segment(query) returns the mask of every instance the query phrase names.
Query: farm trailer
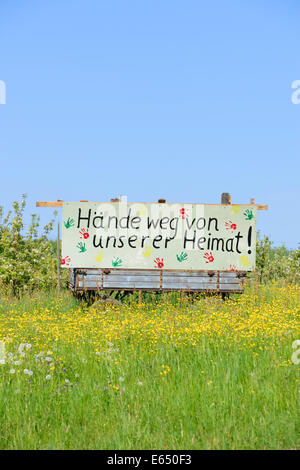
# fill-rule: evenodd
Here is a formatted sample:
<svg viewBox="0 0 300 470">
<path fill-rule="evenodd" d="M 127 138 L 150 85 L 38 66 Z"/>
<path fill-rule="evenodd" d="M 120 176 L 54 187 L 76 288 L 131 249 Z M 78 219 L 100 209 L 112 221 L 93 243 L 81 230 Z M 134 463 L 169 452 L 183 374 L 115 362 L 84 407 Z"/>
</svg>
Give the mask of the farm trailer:
<svg viewBox="0 0 300 470">
<path fill-rule="evenodd" d="M 177 291 L 192 292 L 221 293 L 223 297 L 231 293 L 242 293 L 244 288 L 244 283 L 246 276 L 246 272 L 212 271 L 198 271 L 151 270 L 123 269 L 84 269 L 70 269 L 69 278 L 69 288 L 76 294 L 80 292 L 89 291 L 130 291 L 171 292 Z"/>
</svg>

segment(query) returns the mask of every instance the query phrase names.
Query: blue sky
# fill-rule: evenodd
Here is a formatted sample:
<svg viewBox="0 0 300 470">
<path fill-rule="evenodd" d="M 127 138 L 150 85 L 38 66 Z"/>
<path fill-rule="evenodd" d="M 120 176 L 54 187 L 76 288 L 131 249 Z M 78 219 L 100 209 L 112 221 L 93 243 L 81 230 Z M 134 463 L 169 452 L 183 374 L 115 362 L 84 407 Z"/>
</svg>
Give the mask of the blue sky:
<svg viewBox="0 0 300 470">
<path fill-rule="evenodd" d="M 219 203 L 221 192 L 231 192 L 233 203 L 248 203 L 252 196 L 257 203 L 269 203 L 269 210 L 258 212 L 258 228 L 278 245 L 284 242 L 289 249 L 297 247 L 299 240 L 299 194 L 300 106 L 292 103 L 292 82 L 300 79 L 300 2 L 296 0 L 203 1 L 153 0 L 80 0 L 22 1 L 0 0 L 0 79 L 6 83 L 6 105 L 0 105 L 0 150 L 1 172 L 0 204 L 7 208 L 25 192 L 28 196 L 28 211 L 39 213 L 44 224 L 49 220 L 53 210 L 35 208 L 35 200 L 78 200 L 105 201 L 124 193 L 130 201 L 155 202 L 161 196 L 169 202 Z"/>
</svg>

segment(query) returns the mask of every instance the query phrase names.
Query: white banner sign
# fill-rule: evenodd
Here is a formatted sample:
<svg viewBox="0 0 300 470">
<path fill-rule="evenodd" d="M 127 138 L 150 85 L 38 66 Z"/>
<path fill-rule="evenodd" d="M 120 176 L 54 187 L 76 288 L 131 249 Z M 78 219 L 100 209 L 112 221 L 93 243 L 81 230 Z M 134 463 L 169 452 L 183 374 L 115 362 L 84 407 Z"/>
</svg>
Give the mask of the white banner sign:
<svg viewBox="0 0 300 470">
<path fill-rule="evenodd" d="M 62 267 L 75 268 L 112 268 L 145 269 L 198 270 L 235 270 L 247 271 L 255 269 L 256 233 L 256 206 L 187 204 L 113 203 L 71 202 L 63 202 L 62 248 Z"/>
</svg>

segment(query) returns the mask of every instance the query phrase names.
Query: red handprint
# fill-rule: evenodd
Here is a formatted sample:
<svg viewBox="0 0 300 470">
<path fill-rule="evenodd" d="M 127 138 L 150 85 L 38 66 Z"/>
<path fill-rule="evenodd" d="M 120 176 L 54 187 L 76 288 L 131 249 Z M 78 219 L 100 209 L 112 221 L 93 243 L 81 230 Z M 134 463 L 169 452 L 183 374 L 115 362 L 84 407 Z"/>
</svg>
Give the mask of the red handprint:
<svg viewBox="0 0 300 470">
<path fill-rule="evenodd" d="M 236 230 L 237 226 L 237 225 L 231 221 L 228 222 L 226 222 L 225 225 L 226 229 L 229 230 L 231 229 L 233 233 L 234 230 Z"/>
<path fill-rule="evenodd" d="M 80 231 L 79 232 L 82 236 L 79 238 L 83 238 L 85 239 L 89 238 L 89 236 L 88 229 L 85 230 L 84 228 Z"/>
<path fill-rule="evenodd" d="M 66 258 L 61 258 L 61 263 L 62 267 L 64 265 L 69 266 L 70 262 L 71 262 L 71 258 L 68 256 L 64 257 Z"/>
<path fill-rule="evenodd" d="M 230 271 L 237 271 L 237 267 L 234 265 L 230 265 Z"/>
<path fill-rule="evenodd" d="M 188 217 L 188 210 L 184 208 L 181 208 L 179 212 L 180 212 L 180 217 L 183 219 L 185 219 L 185 217 Z"/>
<path fill-rule="evenodd" d="M 153 261 L 158 265 L 154 267 L 156 268 L 160 268 L 160 269 L 164 266 L 163 257 L 162 259 L 158 258 L 157 258 Z"/>
<path fill-rule="evenodd" d="M 206 263 L 210 263 L 214 261 L 214 258 L 211 252 L 210 253 L 206 252 L 204 255 L 205 260 L 206 258 Z"/>
</svg>

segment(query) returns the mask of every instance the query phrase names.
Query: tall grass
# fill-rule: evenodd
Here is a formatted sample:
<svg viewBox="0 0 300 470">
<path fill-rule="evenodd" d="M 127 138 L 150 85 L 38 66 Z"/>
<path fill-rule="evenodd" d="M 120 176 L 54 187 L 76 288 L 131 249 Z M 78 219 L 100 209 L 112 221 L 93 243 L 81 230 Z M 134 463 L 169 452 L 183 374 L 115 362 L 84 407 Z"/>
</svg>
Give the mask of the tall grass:
<svg viewBox="0 0 300 470">
<path fill-rule="evenodd" d="M 223 303 L 219 298 L 201 298 L 194 300 L 166 299 L 155 304 L 135 301 L 122 306 L 92 307 L 78 302 L 67 293 L 30 297 L 19 300 L 2 298 L 0 305 L 0 339 L 6 343 L 6 363 L 0 366 L 0 449 L 292 449 L 299 448 L 299 366 L 291 361 L 293 340 L 300 339 L 299 316 L 299 288 L 292 286 L 281 287 L 275 283 L 246 290 L 245 294 Z"/>
</svg>

